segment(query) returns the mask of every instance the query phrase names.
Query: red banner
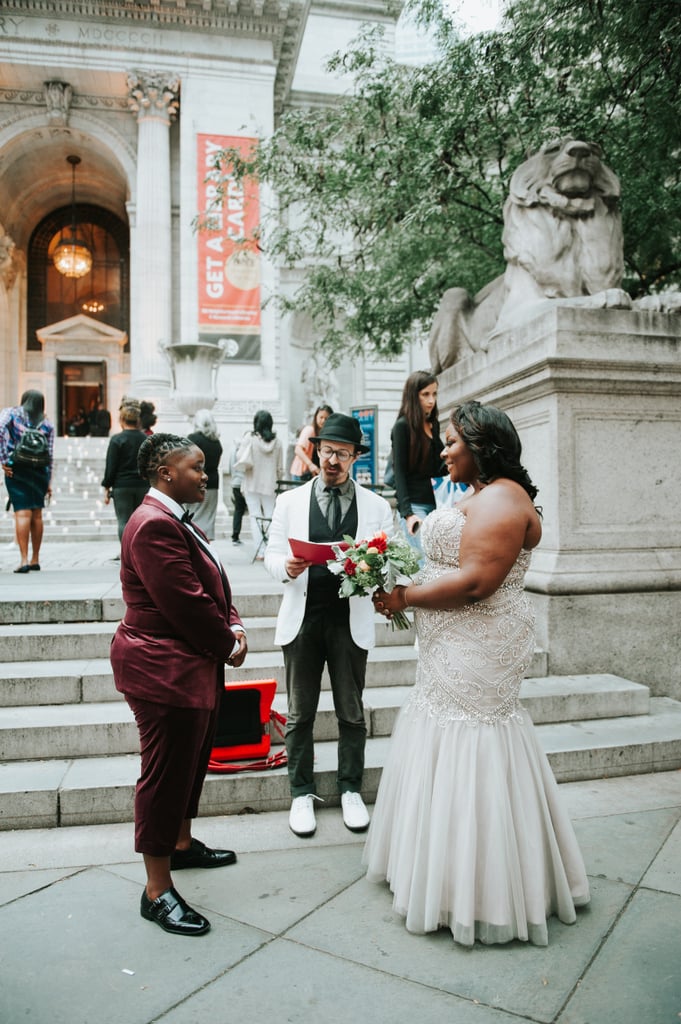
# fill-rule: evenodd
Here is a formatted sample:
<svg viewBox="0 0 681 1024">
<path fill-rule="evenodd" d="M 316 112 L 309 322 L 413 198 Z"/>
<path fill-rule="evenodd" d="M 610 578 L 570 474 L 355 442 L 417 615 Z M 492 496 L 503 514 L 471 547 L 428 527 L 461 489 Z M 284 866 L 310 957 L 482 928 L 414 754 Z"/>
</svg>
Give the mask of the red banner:
<svg viewBox="0 0 681 1024">
<path fill-rule="evenodd" d="M 199 216 L 208 226 L 200 228 L 197 234 L 198 254 L 198 325 L 201 333 L 259 334 L 261 321 L 260 302 L 260 256 L 255 242 L 243 240 L 251 238 L 259 222 L 259 188 L 256 180 L 236 182 L 227 163 L 216 164 L 217 155 L 225 148 L 236 149 L 246 157 L 257 140 L 252 138 L 198 134 L 197 139 L 197 183 Z M 219 197 L 218 180 L 222 181 L 223 195 Z"/>
</svg>

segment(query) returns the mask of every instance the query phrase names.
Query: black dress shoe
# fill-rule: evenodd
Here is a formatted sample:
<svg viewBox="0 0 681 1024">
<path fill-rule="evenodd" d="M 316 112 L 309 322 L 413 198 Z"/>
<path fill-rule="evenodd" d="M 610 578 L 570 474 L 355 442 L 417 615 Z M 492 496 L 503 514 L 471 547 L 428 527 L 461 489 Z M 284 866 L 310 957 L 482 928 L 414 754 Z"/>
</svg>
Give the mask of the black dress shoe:
<svg viewBox="0 0 681 1024">
<path fill-rule="evenodd" d="M 229 850 L 212 850 L 196 838 L 192 838 L 190 847 L 186 850 L 175 850 L 170 856 L 170 867 L 171 871 L 189 868 L 215 868 L 230 865 L 236 862 L 236 854 Z"/>
<path fill-rule="evenodd" d="M 210 924 L 208 920 L 188 905 L 174 888 L 170 888 L 154 900 L 150 900 L 144 890 L 141 897 L 140 913 L 142 917 L 156 923 L 167 932 L 174 934 L 193 936 L 203 935 L 210 930 Z"/>
<path fill-rule="evenodd" d="M 30 566 L 27 564 L 21 566 L 13 571 L 15 575 L 16 574 L 26 574 L 30 572 Z"/>
</svg>

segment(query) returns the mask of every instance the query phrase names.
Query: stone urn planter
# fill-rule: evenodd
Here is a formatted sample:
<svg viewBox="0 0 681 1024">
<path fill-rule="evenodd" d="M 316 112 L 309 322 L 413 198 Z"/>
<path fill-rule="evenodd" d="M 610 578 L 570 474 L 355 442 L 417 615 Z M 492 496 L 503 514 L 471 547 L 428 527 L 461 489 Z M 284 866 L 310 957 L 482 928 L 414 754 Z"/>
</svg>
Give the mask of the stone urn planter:
<svg viewBox="0 0 681 1024">
<path fill-rule="evenodd" d="M 216 386 L 217 372 L 223 360 L 225 352 L 225 341 L 221 338 L 214 343 L 204 342 L 171 343 L 160 345 L 170 365 L 172 376 L 172 388 L 171 397 L 180 411 L 191 418 L 198 409 L 205 408 L 211 409 L 217 398 Z"/>
</svg>

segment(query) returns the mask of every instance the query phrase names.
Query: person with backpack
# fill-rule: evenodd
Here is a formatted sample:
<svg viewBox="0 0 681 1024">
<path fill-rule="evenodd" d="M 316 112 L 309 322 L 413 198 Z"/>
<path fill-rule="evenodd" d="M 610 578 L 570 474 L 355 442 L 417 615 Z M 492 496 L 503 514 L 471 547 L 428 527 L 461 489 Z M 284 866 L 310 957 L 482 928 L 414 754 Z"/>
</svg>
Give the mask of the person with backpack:
<svg viewBox="0 0 681 1024">
<path fill-rule="evenodd" d="M 44 395 L 36 390 L 27 390 L 21 397 L 21 405 L 4 409 L 0 414 L 0 459 L 8 495 L 7 508 L 12 507 L 14 511 L 16 540 L 20 551 L 21 565 L 13 572 L 23 574 L 40 570 L 39 556 L 43 533 L 42 512 L 46 497 L 50 498 L 54 451 L 54 427 L 44 414 Z M 31 558 L 29 562 L 29 541 L 31 549 Z"/>
</svg>

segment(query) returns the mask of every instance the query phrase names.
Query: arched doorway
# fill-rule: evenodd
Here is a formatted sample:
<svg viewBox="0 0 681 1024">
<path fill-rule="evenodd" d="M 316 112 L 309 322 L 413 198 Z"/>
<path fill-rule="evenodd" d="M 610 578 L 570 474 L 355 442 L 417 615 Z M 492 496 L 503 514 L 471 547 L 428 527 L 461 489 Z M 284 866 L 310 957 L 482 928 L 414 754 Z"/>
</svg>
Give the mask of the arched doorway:
<svg viewBox="0 0 681 1024">
<path fill-rule="evenodd" d="M 127 224 L 110 211 L 90 204 L 78 204 L 78 231 L 89 247 L 93 258 L 91 270 L 85 276 L 78 278 L 64 277 L 54 266 L 52 254 L 62 236 L 63 229 L 71 225 L 72 207 L 64 207 L 52 212 L 39 223 L 30 238 L 28 250 L 28 271 L 27 350 L 41 350 L 36 331 L 50 324 L 83 314 L 126 333 L 129 329 L 129 232 Z"/>
</svg>

